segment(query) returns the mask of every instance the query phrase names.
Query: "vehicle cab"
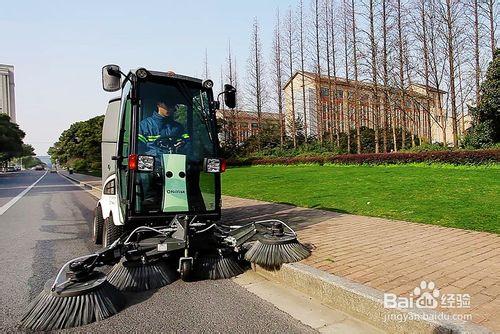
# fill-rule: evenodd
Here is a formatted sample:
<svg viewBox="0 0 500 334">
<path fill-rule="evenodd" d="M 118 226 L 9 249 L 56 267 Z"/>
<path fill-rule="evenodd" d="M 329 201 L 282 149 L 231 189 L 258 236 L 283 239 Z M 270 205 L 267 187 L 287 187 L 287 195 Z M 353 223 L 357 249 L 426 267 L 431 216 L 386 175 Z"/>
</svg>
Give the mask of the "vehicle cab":
<svg viewBox="0 0 500 334">
<path fill-rule="evenodd" d="M 104 122 L 102 140 L 102 164 L 103 192 L 97 208 L 98 212 L 94 228 L 103 232 L 95 231 L 97 239 L 102 239 L 107 233 L 118 234 L 117 230 L 131 228 L 138 224 L 163 224 L 178 214 L 196 215 L 201 222 L 216 221 L 220 219 L 221 203 L 220 173 L 225 170 L 225 163 L 220 154 L 215 113 L 220 103 L 214 99 L 211 80 L 202 80 L 169 72 L 150 71 L 142 68 L 123 74 L 115 64 L 103 67 L 103 86 L 106 91 L 121 91 L 121 96 L 110 100 Z M 226 105 L 234 107 L 236 90 L 231 86 L 225 84 L 224 94 Z"/>
</svg>

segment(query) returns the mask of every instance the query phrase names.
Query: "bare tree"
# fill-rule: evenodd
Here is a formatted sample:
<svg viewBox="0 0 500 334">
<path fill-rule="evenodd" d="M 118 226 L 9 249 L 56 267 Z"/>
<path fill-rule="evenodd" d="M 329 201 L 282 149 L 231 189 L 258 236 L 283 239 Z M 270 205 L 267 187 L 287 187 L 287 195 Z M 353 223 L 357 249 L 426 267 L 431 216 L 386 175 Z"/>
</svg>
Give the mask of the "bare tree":
<svg viewBox="0 0 500 334">
<path fill-rule="evenodd" d="M 369 36 L 370 42 L 371 64 L 371 72 L 373 84 L 372 110 L 374 122 L 373 123 L 375 136 L 375 153 L 379 153 L 379 118 L 380 120 L 379 111 L 379 99 L 378 84 L 377 61 L 377 53 L 378 53 L 375 35 L 375 15 L 374 0 L 369 0 L 369 15 L 370 29 Z"/>
<path fill-rule="evenodd" d="M 323 141 L 323 135 L 324 131 L 323 120 L 323 107 L 321 97 L 321 64 L 320 41 L 320 15 L 319 0 L 314 0 L 314 25 L 315 35 L 316 65 L 315 63 L 316 71 L 316 112 L 317 132 L 318 138 L 321 144 Z"/>
<path fill-rule="evenodd" d="M 357 43 L 356 33 L 357 29 L 356 23 L 355 8 L 355 4 L 354 0 L 351 0 L 351 7 L 350 9 L 352 17 L 351 23 L 352 25 L 352 40 L 353 56 L 354 78 L 354 103 L 355 117 L 356 137 L 356 141 L 357 153 L 360 154 L 361 152 L 361 139 L 360 126 L 359 93 L 359 89 L 358 66 Z"/>
<path fill-rule="evenodd" d="M 328 0 L 324 0 L 324 8 L 325 12 L 324 17 L 324 29 L 326 40 L 325 48 L 326 54 L 327 75 L 328 79 L 328 85 L 327 118 L 327 124 L 326 128 L 328 132 L 330 141 L 333 143 L 333 116 L 332 89 L 331 63 L 330 54 L 330 6 Z"/>
<path fill-rule="evenodd" d="M 405 149 L 406 135 L 406 113 L 405 109 L 406 97 L 404 73 L 405 65 L 405 59 L 403 47 L 403 16 L 402 10 L 401 0 L 396 0 L 396 12 L 398 41 L 397 44 L 398 44 L 399 82 L 400 101 L 399 102 L 399 110 L 401 118 L 401 132 L 402 148 Z"/>
<path fill-rule="evenodd" d="M 427 6 L 427 0 L 419 0 L 416 5 L 416 8 L 420 19 L 414 19 L 417 26 L 416 36 L 420 41 L 422 45 L 422 55 L 421 59 L 423 60 L 423 77 L 425 85 L 425 96 L 426 94 L 425 105 L 421 107 L 424 111 L 423 116 L 423 128 L 425 129 L 423 132 L 429 143 L 432 141 L 431 105 L 430 96 L 430 86 L 429 53 L 428 39 Z"/>
<path fill-rule="evenodd" d="M 337 147 L 340 146 L 340 122 L 341 122 L 339 106 L 337 104 L 337 76 L 336 53 L 336 49 L 335 42 L 336 44 L 335 33 L 335 18 L 334 13 L 335 11 L 334 0 L 331 1 L 330 19 L 331 41 L 331 54 L 332 58 L 331 61 L 333 72 L 333 78 L 334 76 L 333 85 L 333 108 L 334 118 L 336 137 L 336 143 Z"/>
<path fill-rule="evenodd" d="M 393 151 L 397 152 L 396 128 L 395 123 L 395 118 L 391 111 L 392 110 L 391 106 L 389 102 L 389 83 L 388 60 L 388 15 L 387 0 L 382 0 L 382 34 L 383 44 L 382 59 L 383 73 L 384 95 L 383 103 L 384 113 L 385 122 L 386 126 L 384 130 L 384 152 L 388 151 L 387 150 L 387 128 L 389 124 L 389 117 L 391 118 L 393 141 Z"/>
<path fill-rule="evenodd" d="M 464 94 L 465 96 L 463 84 L 464 78 L 462 74 L 462 64 L 461 53 L 459 49 L 457 49 L 457 60 L 458 80 L 458 84 L 460 100 L 460 118 L 457 117 L 457 123 L 459 123 L 460 123 L 461 127 L 459 132 L 461 136 L 465 134 L 465 99 Z M 458 128 L 458 124 L 457 125 Z"/>
<path fill-rule="evenodd" d="M 282 47 L 281 43 L 280 20 L 279 8 L 276 13 L 276 20 L 274 29 L 273 44 L 273 52 L 274 74 L 273 79 L 275 87 L 276 100 L 278 109 L 279 118 L 280 140 L 280 147 L 283 147 L 285 134 L 283 112 L 283 84 L 282 61 L 281 51 Z"/>
<path fill-rule="evenodd" d="M 440 39 L 440 32 L 444 30 L 442 25 L 438 18 L 438 5 L 437 0 L 430 0 L 427 12 L 428 14 L 428 25 L 429 29 L 427 34 L 428 38 L 429 54 L 430 76 L 433 87 L 435 87 L 437 91 L 440 91 L 443 84 L 443 79 L 445 75 L 446 62 L 444 53 L 439 45 Z M 437 93 L 437 100 L 435 108 L 438 115 L 436 115 L 437 119 L 435 123 L 442 131 L 443 144 L 446 145 L 447 141 L 447 135 L 446 131 L 447 123 L 447 109 L 443 107 L 443 102 L 441 98 L 441 94 Z"/>
<path fill-rule="evenodd" d="M 257 132 L 260 133 L 262 126 L 262 115 L 263 107 L 266 103 L 267 95 L 265 80 L 265 65 L 263 60 L 261 40 L 260 39 L 260 29 L 257 17 L 254 20 L 251 38 L 250 51 L 248 62 L 248 84 L 247 95 L 249 104 L 257 113 Z"/>
<path fill-rule="evenodd" d="M 290 77 L 289 81 L 290 89 L 290 94 L 289 98 L 290 112 L 290 116 L 287 122 L 291 131 L 291 135 L 294 149 L 297 146 L 297 128 L 295 108 L 295 96 L 293 76 L 295 59 L 294 48 L 295 43 L 294 38 L 293 14 L 291 9 L 289 9 L 287 15 L 284 29 L 285 33 L 284 46 L 283 45 L 284 62 L 285 66 Z M 305 107 L 305 97 L 303 101 Z"/>
<path fill-rule="evenodd" d="M 455 75 L 455 48 L 456 32 L 457 10 L 456 5 L 452 4 L 452 0 L 446 0 L 446 9 L 442 11 L 442 16 L 446 26 L 446 37 L 445 42 L 447 49 L 447 54 L 449 69 L 449 87 L 451 99 L 451 115 L 453 139 L 453 143 L 454 147 L 458 147 L 457 113 L 456 98 Z"/>
<path fill-rule="evenodd" d="M 303 1 L 304 0 L 300 0 L 299 7 L 299 19 L 300 49 L 299 53 L 300 57 L 301 75 L 302 85 L 302 105 L 303 109 L 304 137 L 306 144 L 308 140 L 308 122 L 306 102 L 306 96 L 305 77 L 304 75 L 305 71 L 305 52 L 304 48 L 305 44 L 304 24 Z"/>
<path fill-rule="evenodd" d="M 345 71 L 345 77 L 347 85 L 349 87 L 349 38 L 348 34 L 349 16 L 348 9 L 347 0 L 343 0 L 342 4 L 343 30 L 344 53 Z M 346 126 L 345 126 L 347 137 L 347 152 L 350 153 L 351 149 L 350 131 L 351 129 L 350 103 L 350 93 L 348 90 L 345 94 L 344 98 L 347 102 L 345 104 L 344 117 L 346 121 Z"/>
<path fill-rule="evenodd" d="M 492 56 L 492 60 L 494 57 L 496 48 L 495 29 L 495 0 L 487 0 L 487 15 L 489 23 L 490 37 L 490 45 Z"/>
<path fill-rule="evenodd" d="M 475 71 L 475 95 L 476 105 L 480 104 L 479 103 L 480 93 L 480 80 L 481 76 L 480 57 L 480 47 L 479 42 L 480 38 L 479 25 L 479 7 L 478 0 L 473 0 L 474 32 L 474 49 Z"/>
</svg>

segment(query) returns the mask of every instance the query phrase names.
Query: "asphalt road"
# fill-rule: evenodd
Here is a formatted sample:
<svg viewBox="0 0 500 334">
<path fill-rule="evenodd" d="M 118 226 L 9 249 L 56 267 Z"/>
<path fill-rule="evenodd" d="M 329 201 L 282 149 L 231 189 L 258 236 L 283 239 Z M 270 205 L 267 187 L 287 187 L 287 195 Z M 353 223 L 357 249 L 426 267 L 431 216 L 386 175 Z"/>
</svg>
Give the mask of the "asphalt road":
<svg viewBox="0 0 500 334">
<path fill-rule="evenodd" d="M 16 325 L 27 303 L 38 294 L 46 280 L 55 275 L 59 267 L 72 258 L 89 253 L 96 249 L 90 239 L 90 224 L 96 200 L 89 194 L 60 175 L 47 173 L 36 185 L 0 217 L 0 332 L 11 332 L 16 330 Z M 97 332 L 102 333 L 147 332 L 163 333 L 182 332 L 210 333 L 214 332 L 233 333 L 302 333 L 313 332 L 313 329 L 304 325 L 230 280 L 187 282 L 179 281 L 155 291 L 127 295 L 129 302 L 127 308 L 120 313 L 104 321 L 73 329 L 67 332 Z M 0 208 L 45 173 L 31 171 L 0 175 Z"/>
</svg>

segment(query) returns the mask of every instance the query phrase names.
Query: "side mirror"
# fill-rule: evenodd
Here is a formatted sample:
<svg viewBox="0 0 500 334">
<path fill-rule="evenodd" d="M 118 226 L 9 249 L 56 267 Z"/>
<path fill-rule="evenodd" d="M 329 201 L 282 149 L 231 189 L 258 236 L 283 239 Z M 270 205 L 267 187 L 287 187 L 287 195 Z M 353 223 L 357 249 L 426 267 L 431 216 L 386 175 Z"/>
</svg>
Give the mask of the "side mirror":
<svg viewBox="0 0 500 334">
<path fill-rule="evenodd" d="M 233 86 L 229 84 L 225 84 L 224 87 L 224 99 L 225 105 L 229 108 L 235 108 L 236 104 L 236 90 Z"/>
<path fill-rule="evenodd" d="M 108 92 L 114 92 L 120 90 L 121 86 L 121 76 L 120 67 L 117 65 L 107 65 L 102 68 L 102 79 L 103 89 Z"/>
</svg>

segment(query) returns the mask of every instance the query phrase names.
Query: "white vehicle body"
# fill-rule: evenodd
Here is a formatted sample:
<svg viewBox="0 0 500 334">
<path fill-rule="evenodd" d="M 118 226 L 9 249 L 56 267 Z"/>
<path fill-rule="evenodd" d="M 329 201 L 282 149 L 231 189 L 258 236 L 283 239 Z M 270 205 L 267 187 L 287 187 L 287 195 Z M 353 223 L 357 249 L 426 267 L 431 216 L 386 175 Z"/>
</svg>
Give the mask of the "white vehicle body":
<svg viewBox="0 0 500 334">
<path fill-rule="evenodd" d="M 104 183 L 108 187 L 104 186 L 103 187 L 101 198 L 98 203 L 101 207 L 102 211 L 103 219 L 107 219 L 111 214 L 113 217 L 113 221 L 115 225 L 124 225 L 124 220 L 120 208 L 119 209 L 118 197 L 115 190 L 111 193 L 108 189 L 116 189 L 116 175 L 111 175 L 106 179 Z"/>
<path fill-rule="evenodd" d="M 102 151 L 102 177 L 103 181 L 101 198 L 98 203 L 102 210 L 102 217 L 105 219 L 112 215 L 112 220 L 115 225 L 124 225 L 124 219 L 120 208 L 116 184 L 116 163 L 111 158 L 117 154 L 117 146 L 119 134 L 120 116 L 120 98 L 110 100 L 106 111 L 102 134 L 102 141 L 101 145 Z"/>
</svg>

